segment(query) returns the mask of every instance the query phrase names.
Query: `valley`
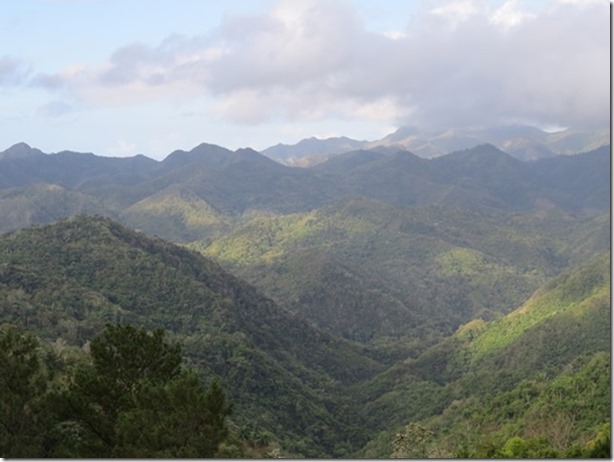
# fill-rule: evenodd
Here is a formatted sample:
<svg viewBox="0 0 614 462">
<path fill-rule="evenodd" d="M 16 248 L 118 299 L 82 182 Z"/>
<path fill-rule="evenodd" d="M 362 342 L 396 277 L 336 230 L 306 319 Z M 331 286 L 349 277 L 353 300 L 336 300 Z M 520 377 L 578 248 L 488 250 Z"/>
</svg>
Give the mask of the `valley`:
<svg viewBox="0 0 614 462">
<path fill-rule="evenodd" d="M 508 133 L 463 135 L 467 147 L 443 153 L 453 136 L 433 135 L 429 143 L 437 155 L 415 154 L 406 132 L 382 148 L 342 139 L 347 149 L 305 168 L 285 165 L 251 149 L 232 150 L 209 144 L 171 153 L 161 162 L 146 157 L 112 158 L 68 151 L 48 154 L 22 143 L 0 153 L 0 322 L 35 335 L 63 375 L 86 357 L 88 344 L 110 324 L 128 324 L 151 331 L 161 329 L 181 347 L 183 361 L 208 383 L 218 380 L 232 406 L 223 455 L 233 457 L 383 458 L 392 457 L 601 457 L 609 443 L 610 403 L 611 281 L 610 145 L 595 145 L 602 135 L 547 136 L 525 130 L 516 139 Z M 477 138 L 499 143 L 468 145 Z M 531 150 L 520 152 L 532 132 Z M 514 154 L 501 149 L 507 142 Z"/>
</svg>

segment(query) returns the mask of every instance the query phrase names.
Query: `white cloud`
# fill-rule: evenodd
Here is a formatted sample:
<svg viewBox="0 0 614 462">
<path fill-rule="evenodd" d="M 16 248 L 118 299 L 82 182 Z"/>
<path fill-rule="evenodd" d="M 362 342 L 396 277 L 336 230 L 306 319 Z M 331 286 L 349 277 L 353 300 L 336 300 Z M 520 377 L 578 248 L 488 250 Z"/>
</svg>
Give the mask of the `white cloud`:
<svg viewBox="0 0 614 462">
<path fill-rule="evenodd" d="M 501 26 L 506 29 L 508 29 L 519 25 L 526 21 L 531 20 L 536 18 L 536 15 L 522 10 L 520 9 L 516 0 L 508 0 L 491 16 L 490 21 L 492 24 Z"/>
<path fill-rule="evenodd" d="M 581 7 L 601 4 L 602 5 L 609 3 L 610 2 L 606 2 L 603 0 L 559 0 L 559 3 L 563 4 L 567 4 Z"/>
<path fill-rule="evenodd" d="M 214 115 L 247 125 L 277 121 L 366 118 L 390 124 L 412 124 L 428 126 L 482 125 L 517 120 L 533 120 L 540 124 L 577 125 L 606 124 L 609 118 L 609 7 L 583 2 L 582 7 L 556 2 L 538 12 L 530 12 L 516 0 L 509 0 L 495 10 L 490 2 L 464 0 L 449 2 L 421 12 L 406 32 L 392 36 L 368 31 L 360 17 L 348 4 L 333 0 L 279 1 L 268 14 L 229 16 L 215 31 L 199 37 L 172 36 L 157 46 L 134 43 L 117 49 L 106 62 L 95 68 L 76 67 L 50 75 L 38 75 L 36 84 L 97 105 L 119 105 L 160 100 L 186 100 L 204 95 L 216 102 L 210 109 Z"/>
<path fill-rule="evenodd" d="M 117 141 L 114 145 L 106 149 L 106 151 L 109 155 L 117 157 L 126 157 L 135 155 L 139 152 L 137 151 L 138 147 L 137 144 L 122 139 Z"/>
<path fill-rule="evenodd" d="M 456 1 L 452 1 L 431 10 L 431 13 L 448 21 L 454 26 L 467 20 L 479 12 L 479 8 L 477 2 L 473 0 L 458 0 Z"/>
</svg>

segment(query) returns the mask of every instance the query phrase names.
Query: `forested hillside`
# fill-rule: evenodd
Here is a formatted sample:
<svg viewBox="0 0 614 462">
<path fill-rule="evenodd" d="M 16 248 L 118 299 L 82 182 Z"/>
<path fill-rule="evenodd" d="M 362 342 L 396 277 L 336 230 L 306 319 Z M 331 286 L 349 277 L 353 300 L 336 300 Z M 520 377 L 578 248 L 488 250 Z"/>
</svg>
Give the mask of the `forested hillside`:
<svg viewBox="0 0 614 462">
<path fill-rule="evenodd" d="M 160 162 L 141 156 L 121 160 L 74 152 L 48 154 L 21 144 L 0 154 L 0 213 L 0 279 L 0 367 L 17 374 L 2 375 L 0 386 L 13 398 L 1 408 L 0 455 L 19 457 L 467 457 L 609 457 L 611 308 L 610 303 L 610 146 L 583 153 L 524 162 L 488 144 L 427 159 L 399 150 L 367 150 L 341 154 L 311 168 L 290 168 L 249 149 L 233 151 L 204 143 L 190 151 L 176 151 Z M 141 367 L 161 352 L 161 369 Z M 198 409 L 218 423 L 211 426 L 195 415 Z M 100 413 L 101 427 L 87 419 L 90 413 Z M 129 382 L 128 388 L 113 388 L 112 381 Z M 193 437 L 200 432 L 210 435 L 202 444 Z M 109 350 L 124 355 L 109 362 Z"/>
<path fill-rule="evenodd" d="M 287 452 L 313 456 L 332 454 L 348 440 L 355 446 L 365 434 L 354 432 L 350 411 L 344 412 L 350 399 L 343 391 L 349 385 L 381 371 L 383 367 L 362 353 L 362 349 L 314 328 L 277 305 L 209 260 L 160 240 L 151 240 L 106 219 L 78 217 L 58 224 L 7 235 L 0 240 L 0 290 L 1 322 L 20 326 L 47 341 L 62 345 L 81 347 L 103 330 L 106 323 L 126 323 L 151 330 L 161 328 L 168 331 L 171 339 L 182 346 L 186 361 L 207 377 L 219 377 L 235 406 L 237 423 L 245 434 L 267 431 L 278 436 Z"/>
<path fill-rule="evenodd" d="M 579 456 L 604 451 L 603 430 L 609 421 L 610 261 L 608 254 L 559 276 L 542 286 L 522 307 L 491 321 L 476 319 L 463 325 L 452 335 L 389 367 L 373 359 L 373 353 L 319 331 L 276 305 L 210 261 L 163 241 L 149 239 L 105 219 L 76 218 L 54 225 L 7 235 L 0 240 L 0 303 L 3 321 L 36 334 L 44 344 L 46 367 L 31 365 L 33 377 L 43 378 L 57 369 L 59 383 L 72 383 L 63 376 L 71 373 L 73 363 L 86 368 L 83 356 L 95 346 L 89 341 L 103 333 L 105 323 L 126 323 L 152 330 L 163 327 L 181 348 L 186 362 L 210 381 L 217 377 L 234 409 L 229 422 L 235 442 L 225 449 L 229 455 L 244 455 L 261 447 L 296 456 L 416 456 L 416 449 L 433 456 Z M 99 446 L 96 438 L 76 444 L 61 421 L 62 411 L 50 411 L 43 405 L 44 418 L 60 420 L 59 434 L 51 437 L 50 454 L 73 455 L 128 454 L 143 455 L 160 446 Z M 67 399 L 77 392 L 42 384 L 22 399 L 45 403 L 59 393 Z M 21 448 L 29 432 L 16 439 L 4 436 L 4 451 Z M 419 445 L 407 445 L 419 432 L 429 436 Z M 109 430 L 117 439 L 132 427 Z M 9 329 L 7 341 L 20 343 Z M 14 410 L 8 409 L 8 420 L 17 418 Z M 33 352 L 32 340 L 22 337 Z"/>
<path fill-rule="evenodd" d="M 417 358 L 400 363 L 372 381 L 359 386 L 368 392 L 387 390 L 363 409 L 376 423 L 378 414 L 394 415 L 398 425 L 405 424 L 410 428 L 397 427 L 396 444 L 391 424 L 367 448 L 363 454 L 369 456 L 394 455 L 418 458 L 420 450 L 431 456 L 494 457 L 581 457 L 587 455 L 585 443 L 599 437 L 610 421 L 610 318 L 610 257 L 604 255 L 572 271 L 564 273 L 543 286 L 523 305 L 506 316 L 491 322 L 474 320 L 460 327 L 455 334 L 431 348 Z M 417 428 L 423 429 L 429 436 L 417 447 L 407 446 L 407 442 L 415 441 Z M 609 440 L 599 442 L 609 449 Z"/>
<path fill-rule="evenodd" d="M 431 206 L 417 209 L 405 209 L 371 200 L 351 198 L 310 213 L 255 218 L 213 242 L 191 246 L 217 259 L 234 272 L 259 287 L 280 303 L 312 320 L 321 327 L 350 339 L 367 342 L 393 338 L 420 339 L 420 346 L 427 345 L 430 336 L 449 335 L 461 324 L 477 317 L 490 320 L 517 307 L 548 279 L 567 267 L 607 250 L 609 246 L 609 215 L 581 218 L 554 211 L 519 213 Z"/>
<path fill-rule="evenodd" d="M 107 158 L 88 153 L 62 152 L 48 155 L 26 145 L 19 145 L 0 153 L 0 210 L 6 212 L 0 231 L 9 231 L 33 224 L 50 223 L 58 219 L 81 213 L 98 213 L 153 235 L 179 242 L 189 242 L 218 236 L 259 214 L 302 213 L 332 204 L 350 196 L 359 196 L 403 207 L 434 205 L 476 209 L 527 211 L 536 208 L 553 208 L 574 214 L 595 213 L 609 208 L 609 154 L 609 146 L 604 146 L 588 153 L 524 162 L 514 158 L 488 144 L 449 154 L 436 159 L 422 159 L 406 151 L 394 150 L 387 154 L 361 151 L 345 154 L 313 168 L 292 168 L 281 165 L 251 149 L 241 149 L 234 152 L 215 145 L 202 144 L 189 151 L 175 151 L 160 162 L 141 156 L 129 158 Z M 7 155 L 18 149 L 19 156 Z"/>
</svg>

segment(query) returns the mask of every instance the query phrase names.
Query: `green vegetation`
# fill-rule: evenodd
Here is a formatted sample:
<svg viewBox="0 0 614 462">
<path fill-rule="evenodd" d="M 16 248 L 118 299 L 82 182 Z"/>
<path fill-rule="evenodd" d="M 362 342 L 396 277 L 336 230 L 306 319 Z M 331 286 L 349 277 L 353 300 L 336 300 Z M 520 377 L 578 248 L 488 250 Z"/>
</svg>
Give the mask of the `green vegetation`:
<svg viewBox="0 0 614 462">
<path fill-rule="evenodd" d="M 17 456 L 144 457 L 242 456 L 379 457 L 416 455 L 483 457 L 585 456 L 606 453 L 610 406 L 609 383 L 610 307 L 609 258 L 607 254 L 566 272 L 543 285 L 524 305 L 508 314 L 468 321 L 450 336 L 423 329 L 422 338 L 365 336 L 362 347 L 316 329 L 197 253 L 126 229 L 108 219 L 78 217 L 49 226 L 30 229 L 0 237 L 0 322 L 18 325 L 33 335 L 5 327 L 3 352 L 16 351 L 2 359 L 4 369 L 16 371 L 3 386 L 11 400 L 0 411 L 12 423 L 2 436 L 3 452 Z M 366 287 L 376 299 L 364 299 L 364 306 L 387 296 L 366 273 L 341 262 L 341 253 L 325 256 L 314 249 L 311 258 L 290 260 L 306 270 L 304 283 L 321 287 L 341 304 Z M 433 269 L 480 278 L 479 267 L 497 272 L 493 257 L 471 248 L 450 247 L 449 251 L 433 253 Z M 392 331 L 396 316 L 413 316 L 417 333 L 423 320 L 398 301 L 396 315 L 392 304 L 379 323 Z M 340 329 L 347 317 L 379 319 L 361 311 L 357 303 L 328 314 Z M 277 235 L 294 236 L 291 224 L 296 214 Z M 206 440 L 190 438 L 191 431 L 212 435 Z M 211 411 L 221 416 L 214 426 L 207 416 Z M 319 270 L 324 279 L 311 280 Z"/>
<path fill-rule="evenodd" d="M 88 353 L 83 352 L 75 363 L 54 350 L 43 351 L 33 334 L 19 332 L 15 327 L 4 324 L 0 329 L 0 370 L 3 405 L 1 410 L 0 453 L 4 457 L 60 457 L 64 458 L 125 457 L 218 457 L 228 450 L 222 445 L 230 441 L 226 418 L 230 412 L 224 392 L 216 381 L 207 390 L 194 372 L 182 368 L 179 346 L 167 344 L 161 329 L 152 333 L 129 326 L 108 325 L 102 334 L 92 340 Z M 239 449 L 235 446 L 235 455 L 240 455 Z"/>
<path fill-rule="evenodd" d="M 231 151 L 203 144 L 189 152 L 177 151 L 162 163 L 143 158 L 111 159 L 67 152 L 47 156 L 39 152 L 0 159 L 0 210 L 5 218 L 0 230 L 17 230 L 31 223 L 46 223 L 81 212 L 113 217 L 159 239 L 135 232 L 107 218 L 81 216 L 0 236 L 0 386 L 4 399 L 0 407 L 0 455 L 14 457 L 432 457 L 581 458 L 610 456 L 610 347 L 611 343 L 609 157 L 606 147 L 585 155 L 523 163 L 487 145 L 427 161 L 407 153 L 351 153 L 309 169 L 284 168 L 250 150 Z"/>
<path fill-rule="evenodd" d="M 199 255 L 163 241 L 147 238 L 106 219 L 78 217 L 47 227 L 34 228 L 4 236 L 0 241 L 0 322 L 15 324 L 35 333 L 45 342 L 81 348 L 102 332 L 107 323 L 126 323 L 150 330 L 163 329 L 181 346 L 186 362 L 200 374 L 218 379 L 236 406 L 233 420 L 241 433 L 254 442 L 266 431 L 271 435 L 263 448 L 277 444 L 287 453 L 316 457 L 327 454 L 344 454 L 368 437 L 354 420 L 354 412 L 349 405 L 354 398 L 345 392 L 348 385 L 364 379 L 383 369 L 376 361 L 364 355 L 361 348 L 318 330 L 274 304 L 251 287 L 222 270 L 218 265 Z"/>
<path fill-rule="evenodd" d="M 208 204 L 193 193 L 170 190 L 162 190 L 162 191 L 135 203 L 121 212 L 120 217 L 123 222 L 136 229 L 156 230 L 155 234 L 163 236 L 174 242 L 188 242 L 210 235 L 216 235 L 229 228 L 229 220 L 218 213 Z"/>
<path fill-rule="evenodd" d="M 610 393 L 610 257 L 604 255 L 545 284 L 521 307 L 506 316 L 491 322 L 475 320 L 461 327 L 455 335 L 434 346 L 415 359 L 398 366 L 394 374 L 392 368 L 374 380 L 365 391 L 377 383 L 377 390 L 387 390 L 377 400 L 383 414 L 404 416 L 412 427 L 399 430 L 396 439 L 373 419 L 374 431 L 383 432 L 364 448 L 362 454 L 366 456 L 410 455 L 407 442 L 415 439 L 416 427 L 429 433 L 420 446 L 423 453 L 433 457 L 489 458 L 496 457 L 598 457 L 609 457 L 609 444 L 603 429 L 609 428 L 611 404 Z M 408 403 L 401 400 L 410 390 L 420 393 Z M 412 408 L 413 399 L 424 405 Z M 368 406 L 366 412 L 370 414 L 375 410 Z"/>
<path fill-rule="evenodd" d="M 348 339 L 374 345 L 390 345 L 394 351 L 417 337 L 425 345 L 452 333 L 461 325 L 477 317 L 488 320 L 510 311 L 522 303 L 543 283 L 569 265 L 593 257 L 608 248 L 606 215 L 574 218 L 556 211 L 523 213 L 431 207 L 405 209 L 362 198 L 350 198 L 310 213 L 272 216 L 260 215 L 219 238 L 188 246 L 216 259 L 231 271 L 249 281 L 282 305 L 314 322 L 320 327 Z M 384 347 L 383 356 L 393 352 Z"/>
</svg>

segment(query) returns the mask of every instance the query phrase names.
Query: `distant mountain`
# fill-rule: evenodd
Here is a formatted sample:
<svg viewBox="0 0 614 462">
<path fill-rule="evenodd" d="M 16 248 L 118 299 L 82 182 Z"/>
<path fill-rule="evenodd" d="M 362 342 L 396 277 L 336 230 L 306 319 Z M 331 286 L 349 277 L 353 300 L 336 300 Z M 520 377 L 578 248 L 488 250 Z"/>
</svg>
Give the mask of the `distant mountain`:
<svg viewBox="0 0 614 462">
<path fill-rule="evenodd" d="M 593 150 L 601 146 L 609 144 L 609 130 L 584 131 L 569 129 L 560 132 L 548 133 L 534 127 L 515 125 L 472 130 L 451 130 L 431 134 L 425 137 L 429 142 L 425 145 L 417 138 L 407 137 L 394 142 L 419 155 L 426 153 L 430 150 L 431 154 L 423 157 L 434 157 L 446 154 L 456 150 L 470 148 L 482 143 L 489 143 L 521 160 L 534 160 L 562 154 L 567 155 Z"/>
<path fill-rule="evenodd" d="M 39 150 L 31 147 L 27 144 L 22 142 L 12 146 L 4 151 L 0 153 L 0 159 L 17 159 L 43 155 L 43 153 Z"/>
<path fill-rule="evenodd" d="M 201 238 L 208 234 L 217 234 L 221 228 L 217 225 L 251 210 L 294 211 L 316 207 L 327 201 L 334 186 L 308 170 L 292 168 L 279 164 L 251 149 L 241 149 L 234 152 L 218 146 L 202 144 L 189 151 L 176 151 L 160 162 L 141 156 L 126 158 L 107 158 L 88 153 L 67 152 L 0 158 L 0 191 L 18 188 L 28 188 L 39 183 L 57 186 L 64 190 L 77 192 L 102 207 L 103 215 L 115 218 L 120 218 L 151 233 L 178 240 Z M 20 208 L 14 210 L 14 214 L 21 216 L 20 226 L 46 222 L 36 220 L 40 215 L 39 205 L 44 201 L 38 200 L 12 202 Z M 175 219 L 166 221 L 171 201 L 158 201 L 160 197 L 179 193 L 183 199 L 187 198 L 191 205 L 184 203 L 173 212 Z M 69 208 L 57 202 L 51 202 L 44 214 L 58 218 L 73 215 Z M 190 211 L 196 203 L 196 210 L 203 211 L 203 206 L 218 219 L 194 219 L 194 210 Z M 0 223 L 0 231 L 16 229 L 13 223 Z M 159 215 L 159 220 L 152 219 L 155 215 Z"/>
<path fill-rule="evenodd" d="M 0 224 L 0 231 L 40 223 L 82 212 L 93 212 L 121 220 L 146 232 L 182 242 L 218 236 L 229 224 L 243 222 L 254 214 L 267 213 L 271 214 L 303 212 L 331 204 L 345 197 L 360 196 L 404 207 L 416 207 L 434 204 L 476 208 L 493 208 L 513 210 L 553 207 L 573 213 L 597 213 L 609 207 L 609 147 L 603 147 L 585 155 L 559 156 L 532 162 L 523 162 L 490 145 L 483 145 L 431 159 L 424 159 L 407 151 L 361 150 L 336 156 L 311 168 L 294 168 L 282 165 L 251 149 L 232 151 L 213 145 L 202 144 L 189 151 L 175 151 L 160 163 L 141 155 L 129 158 L 107 158 L 88 153 L 62 152 L 48 155 L 21 145 L 9 152 L 25 152 L 30 154 L 0 158 L 0 202 L 11 208 L 11 217 Z M 54 185 L 79 200 L 52 201 L 44 197 L 48 185 Z M 14 200 L 19 191 L 28 191 L 29 199 Z"/>
<path fill-rule="evenodd" d="M 519 125 L 511 125 L 480 129 L 451 129 L 440 131 L 421 130 L 415 127 L 402 127 L 381 139 L 369 141 L 359 141 L 346 138 L 333 138 L 321 140 L 313 138 L 301 141 L 295 145 L 279 145 L 263 150 L 263 154 L 289 165 L 306 166 L 315 165 L 336 155 L 351 151 L 373 149 L 381 152 L 384 147 L 410 151 L 419 157 L 428 158 L 438 157 L 455 151 L 473 148 L 482 144 L 489 143 L 521 160 L 533 160 L 561 155 L 567 155 L 589 151 L 610 143 L 610 133 L 608 129 L 590 131 L 569 129 L 552 133 L 545 132 L 535 127 Z"/>
<path fill-rule="evenodd" d="M 368 143 L 367 141 L 359 141 L 344 137 L 335 137 L 324 139 L 312 138 L 305 139 L 294 145 L 278 144 L 262 151 L 262 154 L 287 165 L 306 167 L 320 162 L 333 154 L 337 154 L 345 152 L 353 151 L 364 148 Z"/>
<path fill-rule="evenodd" d="M 424 159 L 406 151 L 400 151 L 393 155 L 366 154 L 362 151 L 347 153 L 315 166 L 313 170 L 327 177 L 339 188 L 341 196 L 360 195 L 396 205 L 409 206 L 421 206 L 430 204 L 451 205 L 460 207 L 479 208 L 483 207 L 513 210 L 526 210 L 543 206 L 558 207 L 575 212 L 592 210 L 598 201 L 600 211 L 609 208 L 609 194 L 605 193 L 609 186 L 609 145 L 588 153 L 574 156 L 562 156 L 530 162 L 523 162 L 489 144 L 484 144 L 470 149 L 458 151 L 432 159 Z"/>
<path fill-rule="evenodd" d="M 102 183 L 109 185 L 133 185 L 150 175 L 157 162 L 142 155 L 128 158 L 112 158 L 97 156 L 92 153 L 79 153 L 68 151 L 45 155 L 34 149 L 24 156 L 16 156 L 0 157 L 0 188 L 25 186 L 40 182 L 59 184 L 67 188 L 85 190 L 93 190 Z M 10 149 L 4 153 L 13 152 Z"/>
</svg>

